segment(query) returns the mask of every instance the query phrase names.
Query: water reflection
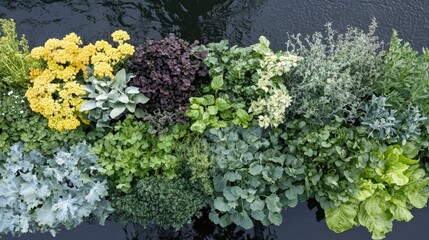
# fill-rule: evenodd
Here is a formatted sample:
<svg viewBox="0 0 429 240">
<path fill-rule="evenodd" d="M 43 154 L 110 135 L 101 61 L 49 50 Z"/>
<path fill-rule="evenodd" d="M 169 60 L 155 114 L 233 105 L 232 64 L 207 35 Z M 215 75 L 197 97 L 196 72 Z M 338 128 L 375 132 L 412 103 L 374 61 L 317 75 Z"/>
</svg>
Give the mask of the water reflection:
<svg viewBox="0 0 429 240">
<path fill-rule="evenodd" d="M 255 223 L 255 227 L 250 230 L 246 230 L 240 227 L 233 225 L 224 228 L 211 222 L 208 217 L 208 211 L 206 210 L 201 218 L 194 220 L 192 224 L 187 225 L 178 231 L 171 229 L 166 230 L 156 226 L 151 226 L 147 228 L 144 228 L 138 225 L 130 225 L 124 226 L 125 240 L 153 240 L 157 239 L 162 240 L 172 239 L 179 240 L 214 240 L 223 239 L 246 240 L 277 240 L 277 235 L 273 227 L 268 227 L 264 226 L 260 223 Z"/>
<path fill-rule="evenodd" d="M 42 45 L 48 38 L 55 37 L 60 38 L 72 31 L 77 32 L 86 41 L 102 38 L 109 39 L 109 35 L 115 30 L 120 28 L 129 32 L 132 37 L 132 43 L 137 44 L 148 38 L 158 39 L 165 36 L 171 32 L 189 41 L 197 39 L 205 43 L 217 41 L 227 37 L 233 44 L 240 44 L 243 37 L 250 32 L 252 22 L 251 18 L 257 13 L 266 0 L 251 0 L 247 1 L 233 0 L 129 0 L 39 0 L 32 1 L 20 0 L 1 0 L 0 7 L 0 16 L 4 18 L 12 18 L 16 20 L 19 32 L 26 34 L 30 42 L 35 45 Z"/>
</svg>

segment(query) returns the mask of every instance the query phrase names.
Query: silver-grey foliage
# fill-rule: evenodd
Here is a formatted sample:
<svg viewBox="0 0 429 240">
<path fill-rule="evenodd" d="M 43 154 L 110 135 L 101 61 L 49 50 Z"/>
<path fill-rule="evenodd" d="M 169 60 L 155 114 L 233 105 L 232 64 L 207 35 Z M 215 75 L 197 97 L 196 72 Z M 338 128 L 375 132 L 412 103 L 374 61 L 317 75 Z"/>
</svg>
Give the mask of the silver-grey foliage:
<svg viewBox="0 0 429 240">
<path fill-rule="evenodd" d="M 11 147 L 10 152 L 6 154 L 0 153 L 0 235 L 10 233 L 14 235 L 29 232 L 44 232 L 49 231 L 54 235 L 62 227 L 69 229 L 75 227 L 91 215 L 97 217 L 102 224 L 113 209 L 105 198 L 107 194 L 107 182 L 100 174 L 96 156 L 90 153 L 90 147 L 85 142 L 73 146 L 69 149 L 58 149 L 53 158 L 48 158 L 34 150 L 28 154 L 23 154 L 23 143 L 16 143 Z"/>
<path fill-rule="evenodd" d="M 321 124 L 326 123 L 338 116 L 342 117 L 346 120 L 351 120 L 355 118 L 358 107 L 365 96 L 371 95 L 371 87 L 374 75 L 381 60 L 382 55 L 379 51 L 382 45 L 375 34 L 377 24 L 374 20 L 369 28 L 369 32 L 365 33 L 357 28 L 349 27 L 345 34 L 338 34 L 332 29 L 331 24 L 327 24 L 325 36 L 319 32 L 305 38 L 305 42 L 301 41 L 300 35 L 290 36 L 287 45 L 287 50 L 304 58 L 287 78 L 285 83 L 294 101 L 293 105 L 288 110 L 290 115 L 301 115 L 309 119 L 313 122 Z"/>
<path fill-rule="evenodd" d="M 140 92 L 138 88 L 133 86 L 128 86 L 128 82 L 134 77 L 132 74 L 126 74 L 125 69 L 121 69 L 116 75 L 114 79 L 103 79 L 99 80 L 91 76 L 88 80 L 91 84 L 85 86 L 85 90 L 89 93 L 88 98 L 81 106 L 81 111 L 83 112 L 88 111 L 87 116 L 88 119 L 97 122 L 97 127 L 109 127 L 110 120 L 117 119 L 127 111 L 133 113 L 138 117 L 142 116 L 144 114 L 141 108 L 136 109 L 137 104 L 144 104 L 150 100 L 144 94 Z"/>
</svg>

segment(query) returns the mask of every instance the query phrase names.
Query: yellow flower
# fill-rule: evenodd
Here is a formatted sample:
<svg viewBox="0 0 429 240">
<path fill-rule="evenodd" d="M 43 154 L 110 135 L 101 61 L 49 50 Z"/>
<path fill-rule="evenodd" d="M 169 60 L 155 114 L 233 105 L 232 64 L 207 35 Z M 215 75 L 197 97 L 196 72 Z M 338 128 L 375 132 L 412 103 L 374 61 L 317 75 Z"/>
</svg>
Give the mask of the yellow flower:
<svg viewBox="0 0 429 240">
<path fill-rule="evenodd" d="M 114 41 L 120 44 L 121 44 L 125 41 L 129 40 L 130 38 L 130 37 L 126 31 L 120 30 L 118 30 L 114 32 L 111 35 L 111 36 L 113 40 Z"/>
</svg>

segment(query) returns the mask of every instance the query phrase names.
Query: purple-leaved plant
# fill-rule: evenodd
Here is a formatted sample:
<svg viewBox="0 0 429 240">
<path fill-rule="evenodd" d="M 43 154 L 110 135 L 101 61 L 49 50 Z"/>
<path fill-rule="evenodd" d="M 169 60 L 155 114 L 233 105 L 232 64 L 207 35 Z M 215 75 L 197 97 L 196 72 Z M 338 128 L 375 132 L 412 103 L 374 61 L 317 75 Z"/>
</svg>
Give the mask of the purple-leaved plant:
<svg viewBox="0 0 429 240">
<path fill-rule="evenodd" d="M 133 72 L 136 76 L 129 85 L 138 87 L 141 92 L 151 100 L 146 104 L 139 104 L 138 107 L 142 108 L 151 114 L 158 111 L 171 113 L 175 116 L 175 120 L 179 122 L 187 121 L 184 114 L 189 107 L 189 99 L 195 91 L 198 85 L 204 82 L 208 72 L 207 68 L 203 61 L 207 54 L 206 52 L 194 52 L 192 49 L 198 45 L 198 40 L 191 44 L 182 39 L 176 37 L 171 33 L 167 38 L 160 40 L 147 40 L 141 45 L 137 47 L 133 57 L 129 63 L 129 71 Z"/>
</svg>

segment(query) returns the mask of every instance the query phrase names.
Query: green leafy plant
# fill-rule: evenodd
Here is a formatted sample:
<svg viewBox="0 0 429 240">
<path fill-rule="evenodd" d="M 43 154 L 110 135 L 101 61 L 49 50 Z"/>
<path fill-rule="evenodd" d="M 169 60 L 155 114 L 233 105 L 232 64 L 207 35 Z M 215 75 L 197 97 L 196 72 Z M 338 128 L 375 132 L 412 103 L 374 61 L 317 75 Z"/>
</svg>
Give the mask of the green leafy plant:
<svg viewBox="0 0 429 240">
<path fill-rule="evenodd" d="M 381 164 L 377 167 L 369 166 L 363 170 L 358 180 L 360 187 L 358 193 L 339 206 L 334 208 L 325 209 L 326 221 L 329 228 L 338 233 L 349 229 L 355 226 L 365 226 L 372 234 L 372 239 L 384 239 L 386 234 L 392 230 L 394 220 L 407 222 L 412 219 L 411 208 L 422 208 L 426 206 L 429 196 L 429 179 L 426 175 L 424 170 L 419 166 L 419 161 L 408 158 L 415 156 L 416 152 L 412 145 L 402 148 L 398 145 L 394 145 L 386 148 L 378 150 L 376 154 Z"/>
<path fill-rule="evenodd" d="M 287 43 L 287 49 L 303 58 L 287 77 L 285 83 L 295 103 L 287 110 L 291 116 L 302 116 L 313 122 L 321 125 L 327 124 L 337 116 L 349 121 L 354 122 L 359 106 L 366 96 L 371 96 L 373 83 L 381 62 L 382 53 L 378 51 L 382 45 L 378 41 L 378 37 L 374 35 L 377 26 L 374 20 L 369 28 L 369 32 L 365 33 L 358 29 L 349 27 L 345 34 L 336 35 L 330 24 L 326 24 L 326 36 L 319 32 L 307 37 L 303 43 L 299 35 L 291 36 Z"/>
<path fill-rule="evenodd" d="M 376 138 L 382 141 L 387 141 L 390 143 L 395 143 L 400 142 L 403 146 L 408 140 L 415 141 L 420 140 L 421 130 L 426 119 L 428 118 L 422 116 L 418 108 L 409 106 L 406 111 L 399 112 L 393 108 L 391 104 L 388 103 L 388 99 L 382 96 L 378 97 L 373 95 L 370 101 L 361 107 L 359 113 L 359 117 L 362 125 L 367 129 L 369 138 L 370 137 Z"/>
<path fill-rule="evenodd" d="M 113 217 L 118 221 L 126 223 L 137 223 L 146 226 L 152 224 L 157 224 L 164 228 L 172 227 L 176 229 L 180 229 L 184 225 L 191 222 L 191 218 L 196 215 L 199 216 L 201 208 L 206 205 L 207 201 L 206 195 L 201 193 L 201 187 L 191 183 L 189 180 L 180 177 L 172 179 L 168 179 L 162 176 L 149 176 L 141 179 L 131 191 L 124 196 L 113 196 L 112 203 L 116 211 Z"/>
<path fill-rule="evenodd" d="M 68 149 L 58 149 L 52 158 L 47 157 L 35 150 L 27 154 L 24 153 L 22 143 L 15 143 L 7 154 L 0 154 L 0 189 L 2 193 L 0 197 L 0 233 L 5 234 L 9 233 L 16 234 L 39 231 L 44 232 L 49 231 L 54 235 L 62 227 L 69 229 L 77 226 L 90 216 L 96 216 L 102 224 L 112 210 L 110 204 L 105 198 L 107 194 L 107 182 L 100 174 L 96 156 L 89 153 L 90 146 L 85 143 L 80 143 Z"/>
<path fill-rule="evenodd" d="M 131 188 L 132 184 L 136 184 L 138 180 L 144 177 L 152 175 L 162 175 L 170 179 L 174 178 L 176 168 L 178 164 L 178 159 L 174 152 L 176 142 L 187 133 L 185 125 L 180 124 L 176 124 L 170 132 L 159 135 L 148 133 L 149 125 L 135 119 L 132 115 L 128 115 L 124 121 L 117 123 L 112 131 L 96 142 L 93 148 L 94 153 L 99 156 L 99 163 L 102 168 L 101 172 L 106 175 L 116 189 L 126 192 Z"/>
<path fill-rule="evenodd" d="M 279 137 L 279 132 L 275 131 L 265 130 L 259 127 L 250 127 L 246 129 L 239 127 L 228 127 L 217 130 L 211 128 L 206 135 L 211 144 L 209 150 L 210 155 L 214 160 L 215 170 L 213 179 L 214 189 L 213 201 L 211 205 L 212 210 L 209 216 L 212 221 L 224 227 L 230 224 L 234 223 L 247 229 L 253 227 L 253 220 L 258 220 L 264 225 L 274 224 L 279 226 L 282 221 L 281 210 L 296 206 L 297 202 L 307 199 L 304 190 L 304 166 L 302 161 L 289 154 L 282 153 L 284 146 Z"/>
<path fill-rule="evenodd" d="M 310 198 L 315 198 L 324 209 L 337 206 L 343 202 L 348 201 L 350 195 L 354 195 L 358 190 L 359 186 L 358 181 L 361 172 L 368 164 L 376 168 L 380 163 L 377 161 L 373 161 L 374 157 L 370 153 L 375 149 L 383 146 L 376 141 L 367 139 L 367 132 L 363 129 L 358 129 L 344 125 L 338 116 L 337 120 L 320 128 L 312 124 L 308 124 L 302 120 L 295 120 L 286 124 L 282 137 L 285 141 L 287 146 L 285 153 L 290 154 L 300 161 L 304 162 L 306 168 L 305 175 L 305 190 Z"/>
<path fill-rule="evenodd" d="M 383 63 L 380 70 L 377 75 L 377 83 L 374 87 L 377 94 L 381 96 L 387 96 L 389 101 L 398 112 L 406 111 L 409 105 L 416 107 L 421 111 L 421 114 L 425 117 L 429 116 L 429 52 L 427 49 L 423 49 L 423 53 L 419 54 L 417 51 L 413 50 L 409 43 L 406 42 L 402 43 L 402 40 L 398 37 L 398 33 L 394 31 L 389 44 L 389 49 L 383 59 Z M 425 121 L 426 126 L 429 121 Z"/>
<path fill-rule="evenodd" d="M 44 154 L 51 155 L 56 148 L 61 147 L 65 144 L 72 145 L 87 139 L 84 129 L 81 127 L 72 131 L 65 131 L 61 133 L 48 127 L 48 121 L 42 116 L 36 113 L 32 112 L 26 99 L 24 96 L 24 90 L 11 90 L 5 93 L 0 93 L 0 152 L 8 152 L 11 146 L 15 143 L 19 141 L 23 143 L 23 151 L 26 152 L 36 149 Z"/>
<path fill-rule="evenodd" d="M 32 61 L 29 56 L 28 43 L 24 35 L 19 40 L 15 28 L 15 23 L 13 19 L 0 19 L 0 63 L 0 90 L 10 90 L 11 87 L 16 88 L 24 88 L 29 86 L 29 74 Z"/>
<path fill-rule="evenodd" d="M 270 126 L 276 127 L 284 121 L 286 108 L 290 106 L 292 101 L 285 86 L 283 85 L 281 77 L 293 67 L 300 58 L 283 51 L 275 53 L 269 48 L 270 43 L 265 37 L 261 36 L 258 43 L 246 48 L 240 48 L 236 46 L 229 48 L 226 40 L 216 43 L 212 43 L 200 49 L 208 52 L 208 56 L 204 59 L 204 63 L 209 67 L 209 74 L 212 79 L 211 85 L 202 89 L 203 98 L 210 101 L 205 101 L 200 98 L 191 98 L 191 108 L 186 115 L 195 122 L 190 130 L 201 132 L 207 127 L 219 128 L 233 123 L 247 128 L 253 117 L 251 113 L 258 117 L 259 126 L 266 128 Z"/>
<path fill-rule="evenodd" d="M 110 120 L 118 119 L 127 112 L 133 113 L 138 117 L 145 115 L 142 109 L 135 107 L 139 104 L 145 104 L 150 100 L 145 95 L 141 93 L 137 87 L 129 86 L 127 85 L 134 76 L 131 74 L 126 74 L 125 69 L 122 69 L 117 72 L 114 79 L 103 79 L 99 80 L 92 76 L 88 80 L 92 85 L 85 85 L 85 89 L 88 93 L 87 99 L 81 106 L 81 111 L 83 112 L 87 111 L 87 118 L 97 122 L 96 127 L 109 127 Z"/>
</svg>

